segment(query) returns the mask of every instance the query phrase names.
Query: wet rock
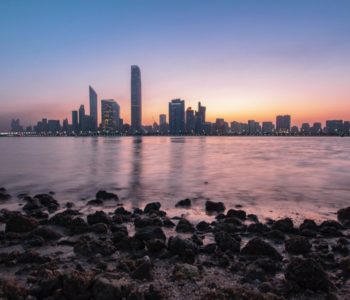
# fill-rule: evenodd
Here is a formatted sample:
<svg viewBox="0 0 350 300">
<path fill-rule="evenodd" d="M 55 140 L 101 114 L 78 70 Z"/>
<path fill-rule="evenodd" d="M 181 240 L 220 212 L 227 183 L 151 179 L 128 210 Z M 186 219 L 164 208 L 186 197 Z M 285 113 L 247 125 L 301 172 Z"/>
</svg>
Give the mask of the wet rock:
<svg viewBox="0 0 350 300">
<path fill-rule="evenodd" d="M 97 254 L 102 254 L 100 255 L 107 256 L 113 254 L 116 250 L 116 248 L 111 243 L 107 241 L 97 240 L 91 239 L 87 237 L 81 237 L 77 242 L 74 247 L 74 252 L 83 256 L 94 256 Z"/>
<path fill-rule="evenodd" d="M 120 206 L 122 207 L 118 207 L 114 212 L 115 214 L 125 216 L 130 216 L 131 214 L 131 212 L 127 211 L 124 207 Z"/>
<path fill-rule="evenodd" d="M 62 276 L 62 289 L 64 296 L 68 299 L 86 300 L 91 298 L 90 288 L 92 281 L 92 274 L 87 272 L 80 272 L 75 270 L 71 270 L 66 272 Z"/>
<path fill-rule="evenodd" d="M 66 209 L 65 211 L 55 214 L 54 216 L 49 219 L 49 224 L 70 228 L 71 225 L 74 217 L 75 216 L 79 213 L 71 209 Z"/>
<path fill-rule="evenodd" d="M 258 215 L 252 214 L 248 214 L 247 217 L 248 220 L 253 222 L 258 223 L 259 221 L 258 217 L 256 216 Z"/>
<path fill-rule="evenodd" d="M 166 246 L 164 240 L 160 239 L 152 239 L 148 241 L 147 240 L 146 246 L 149 252 L 152 253 L 157 253 L 163 250 Z"/>
<path fill-rule="evenodd" d="M 118 240 L 114 238 L 113 240 L 114 244 L 118 250 L 129 251 L 136 251 L 143 250 L 145 247 L 145 243 L 142 241 L 134 237 L 133 237 L 126 236 Z"/>
<path fill-rule="evenodd" d="M 95 300 L 108 300 L 123 299 L 127 299 L 131 292 L 133 288 L 133 284 L 129 279 L 125 278 L 119 278 L 113 274 L 107 274 L 109 273 L 100 275 L 95 278 L 92 290 L 93 296 Z"/>
<path fill-rule="evenodd" d="M 136 269 L 131 273 L 132 278 L 142 280 L 144 279 L 148 280 L 152 280 L 153 279 L 152 270 L 152 265 L 149 257 L 147 256 L 145 256 L 137 263 L 138 265 Z"/>
<path fill-rule="evenodd" d="M 295 255 L 304 254 L 310 252 L 311 246 L 308 239 L 304 237 L 300 236 L 294 236 L 285 241 L 285 247 L 286 251 L 292 254 L 297 254 Z"/>
<path fill-rule="evenodd" d="M 294 258 L 287 266 L 285 272 L 285 276 L 286 280 L 297 283 L 301 288 L 315 290 L 315 291 L 320 290 L 328 291 L 333 285 L 329 279 L 327 274 L 319 264 L 315 260 L 311 259 Z"/>
<path fill-rule="evenodd" d="M 198 267 L 194 266 L 190 264 L 176 264 L 173 273 L 174 277 L 178 280 L 184 280 L 193 279 L 199 276 L 199 272 Z"/>
<path fill-rule="evenodd" d="M 28 250 L 23 253 L 20 254 L 17 258 L 17 263 L 22 264 L 42 264 L 51 261 L 51 258 L 47 256 L 42 256 L 37 252 L 32 250 Z"/>
<path fill-rule="evenodd" d="M 87 203 L 87 205 L 95 206 L 99 206 L 103 204 L 103 200 L 99 199 L 92 199 L 94 200 L 89 200 Z"/>
<path fill-rule="evenodd" d="M 209 230 L 210 230 L 210 225 L 209 223 L 205 221 L 203 221 L 199 222 L 196 226 L 196 229 L 199 231 L 205 232 Z"/>
<path fill-rule="evenodd" d="M 34 199 L 38 199 L 41 205 L 45 207 L 46 207 L 50 214 L 54 212 L 58 209 L 59 205 L 58 201 L 54 199 L 51 195 L 47 194 L 39 194 L 34 196 Z"/>
<path fill-rule="evenodd" d="M 31 236 L 26 242 L 26 244 L 30 246 L 31 247 L 40 247 L 44 245 L 45 244 L 45 240 L 42 237 L 38 236 Z"/>
<path fill-rule="evenodd" d="M 0 298 L 6 300 L 4 299 L 13 300 L 22 300 L 27 299 L 28 292 L 24 287 L 20 286 L 16 280 L 11 278 L 7 278 L 5 279 L 0 279 Z"/>
<path fill-rule="evenodd" d="M 74 203 L 72 202 L 66 202 L 65 206 L 67 207 L 65 208 L 73 208 L 74 207 Z"/>
<path fill-rule="evenodd" d="M 39 223 L 34 218 L 25 216 L 20 214 L 13 214 L 6 223 L 6 226 L 5 231 L 8 232 L 13 232 L 20 233 L 29 232 L 38 227 Z"/>
<path fill-rule="evenodd" d="M 90 230 L 89 226 L 85 221 L 85 220 L 79 217 L 75 217 L 77 218 L 72 219 L 69 225 L 70 233 L 71 235 L 82 234 L 87 232 Z"/>
<path fill-rule="evenodd" d="M 327 220 L 327 221 L 322 222 L 319 227 L 319 229 L 322 234 L 323 235 L 329 237 L 338 237 L 343 236 L 342 230 L 344 229 L 342 225 L 339 223 L 335 221 L 331 220 Z"/>
<path fill-rule="evenodd" d="M 210 243 L 206 245 L 202 248 L 202 252 L 208 254 L 212 254 L 216 251 L 217 247 L 216 243 Z"/>
<path fill-rule="evenodd" d="M 56 240 L 62 237 L 62 235 L 56 231 L 46 226 L 40 226 L 32 231 L 31 234 L 31 235 L 35 236 L 39 236 L 43 238 L 45 240 Z"/>
<path fill-rule="evenodd" d="M 293 233 L 294 231 L 294 226 L 293 221 L 289 218 L 283 218 L 285 219 L 281 219 L 274 222 L 271 227 L 274 230 L 278 230 L 284 233 Z"/>
<path fill-rule="evenodd" d="M 160 227 L 159 227 L 150 226 L 146 227 L 138 229 L 137 230 L 134 236 L 135 238 L 146 242 L 152 239 L 160 239 L 164 241 L 166 240 L 166 237 L 163 231 Z"/>
<path fill-rule="evenodd" d="M 229 218 L 237 218 L 241 220 L 245 220 L 246 218 L 246 212 L 242 210 L 239 210 L 232 209 L 228 210 L 228 211 L 226 215 Z"/>
<path fill-rule="evenodd" d="M 97 223 L 93 225 L 92 224 L 91 229 L 92 231 L 98 234 L 106 234 L 108 231 L 108 226 L 106 224 L 102 223 Z"/>
<path fill-rule="evenodd" d="M 163 297 L 162 290 L 158 288 L 156 288 L 152 283 L 149 287 L 148 291 L 145 291 L 144 296 L 145 300 L 160 300 L 167 299 Z"/>
<path fill-rule="evenodd" d="M 247 230 L 250 233 L 261 234 L 265 232 L 269 231 L 269 229 L 265 224 L 261 223 L 257 222 L 259 223 L 253 223 L 248 225 Z"/>
<path fill-rule="evenodd" d="M 274 240 L 275 242 L 279 241 L 283 241 L 285 240 L 285 236 L 284 233 L 279 230 L 272 230 L 270 231 L 269 231 L 265 233 L 264 232 L 264 237 L 268 238 L 269 239 Z"/>
<path fill-rule="evenodd" d="M 176 231 L 178 232 L 185 233 L 191 233 L 195 231 L 193 224 L 191 224 L 187 219 L 181 218 L 183 219 L 180 219 L 176 227 Z"/>
<path fill-rule="evenodd" d="M 149 203 L 145 206 L 144 211 L 144 213 L 149 213 L 153 211 L 159 211 L 159 210 L 161 206 L 162 205 L 158 202 L 151 202 L 153 203 Z"/>
<path fill-rule="evenodd" d="M 27 212 L 33 211 L 35 210 L 39 210 L 43 207 L 42 206 L 37 198 L 25 197 L 26 203 L 23 207 L 22 209 Z"/>
<path fill-rule="evenodd" d="M 96 212 L 87 216 L 87 222 L 90 226 L 98 223 L 111 224 L 111 218 L 103 211 L 96 211 Z"/>
<path fill-rule="evenodd" d="M 157 216 L 137 216 L 134 221 L 135 227 L 140 228 L 150 226 L 163 226 L 163 223 L 161 219 Z"/>
<path fill-rule="evenodd" d="M 191 207 L 191 200 L 187 198 L 186 199 L 178 201 L 176 205 L 174 206 L 176 207 L 180 207 L 187 208 Z"/>
<path fill-rule="evenodd" d="M 10 199 L 11 197 L 11 195 L 7 193 L 7 192 L 5 188 L 0 188 L 0 201 L 6 201 Z"/>
<path fill-rule="evenodd" d="M 207 202 L 206 200 L 205 207 L 207 212 L 221 212 L 225 211 L 225 205 L 221 202 L 215 202 L 208 200 Z"/>
<path fill-rule="evenodd" d="M 316 232 L 318 231 L 318 227 L 315 221 L 310 219 L 305 219 L 301 225 L 300 224 L 299 229 L 302 233 L 302 231 L 307 230 Z"/>
<path fill-rule="evenodd" d="M 168 243 L 168 247 L 170 251 L 174 254 L 180 255 L 181 256 L 186 255 L 186 250 L 190 250 L 191 251 L 195 254 L 198 253 L 198 246 L 192 241 L 188 239 L 184 239 L 179 236 L 174 236 L 176 237 L 170 237 Z"/>
<path fill-rule="evenodd" d="M 233 238 L 229 233 L 223 232 L 218 232 L 216 233 L 215 234 L 215 240 L 218 246 L 222 251 L 226 251 L 228 250 L 236 253 L 240 251 L 240 242 Z"/>
<path fill-rule="evenodd" d="M 176 226 L 174 222 L 172 222 L 169 218 L 165 217 L 164 219 L 163 217 L 163 225 L 164 227 L 168 227 L 169 228 L 174 227 Z"/>
<path fill-rule="evenodd" d="M 112 193 L 102 190 L 101 190 L 96 193 L 96 199 L 101 200 L 113 200 L 118 201 L 119 199 L 119 198 L 116 194 Z"/>
<path fill-rule="evenodd" d="M 242 255 L 257 256 L 264 256 L 273 258 L 278 260 L 282 260 L 282 257 L 276 249 L 269 244 L 259 238 L 253 238 L 242 248 L 241 253 Z"/>
<path fill-rule="evenodd" d="M 348 225 L 350 224 L 350 207 L 346 207 L 348 208 L 345 208 L 338 210 L 337 215 L 338 220 L 345 225 L 345 224 Z"/>
</svg>

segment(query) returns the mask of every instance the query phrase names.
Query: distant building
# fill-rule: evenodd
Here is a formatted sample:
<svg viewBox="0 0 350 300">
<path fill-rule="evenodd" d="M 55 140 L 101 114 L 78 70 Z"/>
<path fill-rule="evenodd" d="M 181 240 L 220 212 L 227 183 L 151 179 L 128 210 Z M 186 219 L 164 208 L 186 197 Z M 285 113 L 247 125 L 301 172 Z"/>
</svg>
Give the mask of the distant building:
<svg viewBox="0 0 350 300">
<path fill-rule="evenodd" d="M 11 124 L 11 132 L 21 132 L 23 131 L 23 127 L 20 124 L 20 119 L 12 119 Z"/>
<path fill-rule="evenodd" d="M 48 123 L 48 131 L 52 133 L 55 133 L 60 131 L 61 129 L 60 121 L 58 120 L 48 120 L 47 125 Z"/>
<path fill-rule="evenodd" d="M 166 123 L 166 114 L 160 114 L 159 117 L 159 125 L 165 125 Z"/>
<path fill-rule="evenodd" d="M 274 130 L 274 126 L 272 122 L 263 122 L 262 125 L 262 134 L 267 135 L 272 135 Z"/>
<path fill-rule="evenodd" d="M 63 121 L 62 128 L 62 130 L 66 132 L 70 131 L 68 120 L 66 117 Z"/>
<path fill-rule="evenodd" d="M 311 131 L 310 128 L 310 124 L 308 123 L 303 123 L 301 127 L 300 132 L 303 135 L 310 135 Z"/>
<path fill-rule="evenodd" d="M 214 126 L 214 134 L 219 135 L 225 135 L 227 133 L 228 129 L 228 124 L 225 120 L 221 118 L 217 118 L 215 123 Z"/>
<path fill-rule="evenodd" d="M 259 123 L 254 120 L 248 120 L 248 134 L 251 135 L 256 135 L 260 134 L 261 130 Z"/>
<path fill-rule="evenodd" d="M 90 110 L 91 124 L 91 128 L 89 128 L 93 131 L 97 130 L 98 126 L 98 118 L 97 99 L 97 94 L 94 89 L 90 86 L 89 87 L 89 98 Z"/>
<path fill-rule="evenodd" d="M 294 135 L 298 135 L 299 134 L 299 130 L 298 126 L 293 126 L 291 129 L 291 134 Z"/>
<path fill-rule="evenodd" d="M 142 121 L 142 109 L 141 86 L 141 74 L 140 69 L 138 66 L 134 65 L 132 66 L 131 67 L 131 128 L 134 133 L 141 133 Z"/>
<path fill-rule="evenodd" d="M 203 125 L 206 121 L 206 107 L 201 105 L 201 102 L 198 102 L 198 109 L 195 113 L 195 133 L 198 134 L 202 134 L 204 133 L 203 129 Z"/>
<path fill-rule="evenodd" d="M 289 134 L 291 130 L 291 116 L 289 115 L 280 115 L 276 117 L 276 132 L 279 134 Z"/>
<path fill-rule="evenodd" d="M 311 134 L 314 135 L 318 135 L 322 133 L 322 124 L 318 122 L 314 123 L 310 130 L 311 130 Z"/>
<path fill-rule="evenodd" d="M 79 109 L 79 128 L 81 131 L 87 126 L 84 124 L 85 120 L 85 109 L 84 105 L 81 105 Z"/>
<path fill-rule="evenodd" d="M 350 133 L 350 121 L 344 121 L 343 126 L 343 130 L 344 134 L 349 135 Z"/>
<path fill-rule="evenodd" d="M 232 134 L 237 135 L 241 134 L 241 127 L 239 122 L 235 121 L 231 122 L 230 126 L 231 132 Z"/>
<path fill-rule="evenodd" d="M 193 134 L 195 131 L 195 118 L 194 111 L 190 106 L 186 111 L 186 133 L 189 134 Z"/>
<path fill-rule="evenodd" d="M 201 134 L 208 135 L 212 134 L 212 127 L 213 127 L 211 122 L 206 122 L 202 124 L 202 130 Z"/>
<path fill-rule="evenodd" d="M 327 134 L 332 135 L 338 135 L 343 133 L 343 121 L 341 120 L 327 120 L 326 123 L 326 130 Z"/>
<path fill-rule="evenodd" d="M 185 101 L 180 99 L 173 99 L 169 104 L 169 128 L 170 134 L 184 134 L 185 132 Z"/>
<path fill-rule="evenodd" d="M 78 115 L 78 111 L 72 111 L 72 131 L 73 131 L 77 132 L 79 130 Z"/>
<path fill-rule="evenodd" d="M 26 132 L 32 132 L 33 131 L 33 127 L 31 126 L 27 126 L 26 128 Z"/>
<path fill-rule="evenodd" d="M 101 100 L 101 111 L 102 117 L 101 115 L 102 123 L 102 128 L 103 130 L 112 131 L 119 130 L 120 116 L 120 106 L 112 99 L 108 99 L 106 100 Z"/>
</svg>

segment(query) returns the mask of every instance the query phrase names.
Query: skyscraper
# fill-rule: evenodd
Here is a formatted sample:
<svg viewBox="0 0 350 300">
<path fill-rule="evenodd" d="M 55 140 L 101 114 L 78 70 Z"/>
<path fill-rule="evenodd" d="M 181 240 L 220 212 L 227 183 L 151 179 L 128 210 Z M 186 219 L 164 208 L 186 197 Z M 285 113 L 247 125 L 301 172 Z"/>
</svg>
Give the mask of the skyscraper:
<svg viewBox="0 0 350 300">
<path fill-rule="evenodd" d="M 78 122 L 78 111 L 72 111 L 72 130 L 74 131 L 78 131 L 79 127 Z"/>
<path fill-rule="evenodd" d="M 92 120 L 92 128 L 90 129 L 94 130 L 97 130 L 98 126 L 98 122 L 97 103 L 97 94 L 94 89 L 90 86 L 89 87 L 89 96 L 90 112 L 90 116 Z"/>
<path fill-rule="evenodd" d="M 142 122 L 141 90 L 141 74 L 140 69 L 138 66 L 134 65 L 132 66 L 131 67 L 131 129 L 133 133 L 139 133 L 141 132 Z"/>
<path fill-rule="evenodd" d="M 79 109 L 79 129 L 82 130 L 83 130 L 84 127 L 85 129 L 85 109 L 84 105 L 81 105 Z"/>
<path fill-rule="evenodd" d="M 113 99 L 110 99 L 106 100 L 101 100 L 101 109 L 102 129 L 110 131 L 114 131 L 119 129 L 120 119 L 120 107 L 118 103 L 116 103 Z"/>
<path fill-rule="evenodd" d="M 195 130 L 195 118 L 194 111 L 190 106 L 186 111 L 186 133 L 189 134 L 193 134 Z"/>
<path fill-rule="evenodd" d="M 185 101 L 180 99 L 173 99 L 169 104 L 169 128 L 170 134 L 184 134 L 185 130 Z"/>
<path fill-rule="evenodd" d="M 276 130 L 278 134 L 288 134 L 290 133 L 291 125 L 291 116 L 289 115 L 280 115 L 276 117 Z"/>
<path fill-rule="evenodd" d="M 206 121 L 206 107 L 201 105 L 201 102 L 198 102 L 198 112 L 201 118 L 202 123 L 205 123 Z"/>
</svg>

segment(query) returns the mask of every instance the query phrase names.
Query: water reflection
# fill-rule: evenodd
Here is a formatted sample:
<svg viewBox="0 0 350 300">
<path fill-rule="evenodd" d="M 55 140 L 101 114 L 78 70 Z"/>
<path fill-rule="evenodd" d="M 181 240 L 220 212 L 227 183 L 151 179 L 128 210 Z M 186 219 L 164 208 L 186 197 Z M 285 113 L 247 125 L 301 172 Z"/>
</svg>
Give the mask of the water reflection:
<svg viewBox="0 0 350 300">
<path fill-rule="evenodd" d="M 141 164 L 143 156 L 142 155 L 142 149 L 143 145 L 142 140 L 142 136 L 137 136 L 132 138 L 132 153 L 131 162 L 132 166 L 130 174 L 128 193 L 127 198 L 131 200 L 131 203 L 135 206 L 137 206 L 144 201 L 144 196 L 142 182 L 141 180 L 142 176 L 142 164 Z"/>
</svg>

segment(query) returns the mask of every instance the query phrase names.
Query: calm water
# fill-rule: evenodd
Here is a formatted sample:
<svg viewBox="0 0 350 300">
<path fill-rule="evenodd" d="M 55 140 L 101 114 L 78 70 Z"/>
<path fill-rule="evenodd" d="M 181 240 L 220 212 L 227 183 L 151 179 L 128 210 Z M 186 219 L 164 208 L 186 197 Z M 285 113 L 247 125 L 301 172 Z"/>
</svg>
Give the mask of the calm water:
<svg viewBox="0 0 350 300">
<path fill-rule="evenodd" d="M 73 201 L 77 207 L 85 207 L 85 199 L 93 199 L 97 190 L 102 189 L 116 192 L 127 207 L 137 206 L 142 207 L 148 201 L 160 201 L 165 209 L 171 209 L 170 214 L 187 213 L 189 218 L 204 217 L 203 208 L 206 199 L 225 202 L 228 208 L 240 204 L 250 213 L 255 213 L 261 217 L 273 217 L 292 216 L 297 222 L 306 216 L 318 219 L 335 218 L 334 214 L 338 208 L 350 205 L 350 139 L 346 138 L 205 137 L 171 137 L 73 138 L 68 137 L 56 138 L 0 138 L 0 186 L 4 186 L 14 195 L 24 192 L 32 194 L 51 191 L 56 193 L 55 197 L 63 203 Z M 173 207 L 177 201 L 186 198 L 192 198 L 195 206 L 192 210 L 178 210 Z M 15 199 L 0 206 L 17 207 L 19 200 Z"/>
</svg>

